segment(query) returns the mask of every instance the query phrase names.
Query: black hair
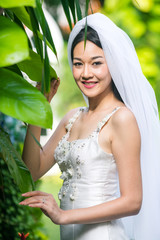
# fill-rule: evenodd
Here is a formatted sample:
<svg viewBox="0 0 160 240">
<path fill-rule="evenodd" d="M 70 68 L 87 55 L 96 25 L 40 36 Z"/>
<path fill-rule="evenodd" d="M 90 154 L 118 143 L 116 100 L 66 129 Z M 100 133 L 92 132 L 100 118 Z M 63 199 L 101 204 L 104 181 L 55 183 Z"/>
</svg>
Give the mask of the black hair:
<svg viewBox="0 0 160 240">
<path fill-rule="evenodd" d="M 87 33 L 86 38 L 89 42 L 90 41 L 102 49 L 102 47 L 99 37 L 97 33 L 94 29 L 89 26 L 87 26 Z M 85 28 L 83 28 L 77 35 L 74 39 L 72 44 L 71 51 L 71 58 L 73 62 L 73 51 L 76 45 L 81 42 L 84 41 L 85 37 Z M 114 83 L 113 78 L 112 81 L 112 89 L 114 94 L 116 98 L 122 102 L 123 102 L 123 101 Z"/>
<path fill-rule="evenodd" d="M 87 26 L 87 34 L 86 38 L 89 42 L 90 41 L 102 49 L 101 43 L 99 37 L 97 33 L 94 29 L 89 26 Z M 71 56 L 73 62 L 73 51 L 76 45 L 82 41 L 84 41 L 85 37 L 85 28 L 83 28 L 78 34 L 73 41 L 71 49 Z"/>
</svg>

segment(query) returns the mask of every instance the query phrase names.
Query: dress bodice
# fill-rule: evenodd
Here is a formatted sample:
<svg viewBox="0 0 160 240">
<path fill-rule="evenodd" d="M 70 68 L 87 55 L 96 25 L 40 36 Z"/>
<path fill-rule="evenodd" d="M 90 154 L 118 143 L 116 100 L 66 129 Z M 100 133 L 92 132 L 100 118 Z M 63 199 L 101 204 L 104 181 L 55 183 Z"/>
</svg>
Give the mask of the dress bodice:
<svg viewBox="0 0 160 240">
<path fill-rule="evenodd" d="M 112 154 L 104 152 L 99 145 L 98 140 L 98 136 L 100 131 L 103 126 L 117 109 L 115 109 L 112 113 L 107 115 L 101 122 L 99 122 L 97 127 L 88 137 L 88 138 L 69 141 L 68 140 L 71 128 L 76 119 L 77 119 L 82 111 L 85 111 L 85 108 L 80 108 L 76 114 L 70 119 L 69 123 L 66 127 L 67 133 L 61 140 L 58 146 L 55 151 L 55 155 L 54 156 L 62 172 L 61 178 L 62 178 L 64 182 L 62 187 L 59 193 L 59 198 L 62 202 L 64 198 L 73 201 L 79 201 L 83 206 L 83 201 L 88 202 L 89 205 L 90 200 L 94 205 L 94 201 L 99 203 L 105 201 L 110 200 L 116 197 L 117 187 L 117 173 L 115 160 Z M 85 198 L 82 202 L 80 197 L 84 194 Z"/>
<path fill-rule="evenodd" d="M 54 156 L 60 168 L 62 173 L 61 177 L 63 180 L 63 185 L 58 195 L 61 202 L 61 208 L 65 210 L 69 209 L 82 208 L 88 207 L 103 203 L 117 198 L 117 171 L 116 162 L 114 158 L 113 154 L 105 152 L 99 145 L 98 140 L 99 132 L 109 119 L 119 108 L 114 109 L 111 113 L 106 116 L 103 120 L 98 123 L 97 127 L 87 138 L 70 141 L 68 141 L 71 129 L 73 124 L 79 116 L 81 112 L 86 111 L 86 108 L 80 108 L 76 113 L 69 121 L 68 125 L 66 127 L 67 133 L 63 137 L 56 148 Z M 64 239 L 83 239 L 91 240 L 87 237 L 79 238 L 72 238 L 69 234 L 69 237 Z M 66 229 L 65 231 L 65 238 L 66 236 Z M 118 238 L 121 239 L 127 239 L 125 238 Z"/>
</svg>

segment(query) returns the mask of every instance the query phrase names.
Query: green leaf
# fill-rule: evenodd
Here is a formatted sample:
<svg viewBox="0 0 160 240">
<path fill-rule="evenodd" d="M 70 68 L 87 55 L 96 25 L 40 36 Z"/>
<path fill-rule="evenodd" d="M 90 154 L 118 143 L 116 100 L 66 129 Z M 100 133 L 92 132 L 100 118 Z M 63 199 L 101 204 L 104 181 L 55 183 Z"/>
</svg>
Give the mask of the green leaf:
<svg viewBox="0 0 160 240">
<path fill-rule="evenodd" d="M 76 24 L 76 20 L 75 9 L 75 0 L 68 0 L 70 9 L 71 9 L 72 14 L 74 22 L 74 24 Z"/>
<path fill-rule="evenodd" d="M 71 30 L 72 30 L 72 23 L 69 10 L 69 5 L 68 0 L 61 0 L 62 5 L 67 19 Z"/>
<path fill-rule="evenodd" d="M 3 11 L 5 15 L 5 17 L 9 18 L 9 19 L 14 21 L 14 16 L 13 12 L 9 9 L 3 9 Z M 1 15 L 2 15 L 2 14 L 1 13 Z"/>
<path fill-rule="evenodd" d="M 0 0 L 0 7 L 5 8 L 17 7 L 26 6 L 30 6 L 35 7 L 36 5 L 35 0 Z"/>
<path fill-rule="evenodd" d="M 91 2 L 90 4 L 90 8 L 92 15 L 94 13 L 92 7 Z"/>
<path fill-rule="evenodd" d="M 84 49 L 85 49 L 87 37 L 87 18 L 86 16 L 85 27 L 85 32 L 84 45 Z"/>
<path fill-rule="evenodd" d="M 30 134 L 33 138 L 34 140 L 40 148 L 43 152 L 43 149 L 40 143 L 34 135 L 30 129 L 29 127 L 28 130 Z M 25 126 L 28 127 L 28 126 L 24 121 Z"/>
<path fill-rule="evenodd" d="M 20 7 L 18 8 L 11 8 L 11 9 L 13 12 L 17 17 L 18 19 L 19 17 L 19 20 L 23 22 L 24 25 L 28 27 L 32 32 L 33 30 L 31 24 L 30 17 L 28 13 L 24 7 Z M 55 50 L 46 38 L 47 47 L 48 46 L 55 54 Z M 38 38 L 41 40 L 43 40 L 43 36 L 38 30 L 37 35 L 38 33 Z"/>
<path fill-rule="evenodd" d="M 39 23 L 37 19 L 34 11 L 33 8 L 29 7 L 27 7 L 28 12 L 30 17 L 31 24 L 32 26 L 34 39 L 35 43 L 36 49 L 38 53 L 41 57 L 42 60 L 43 58 L 43 49 L 42 42 L 39 38 L 38 35 L 39 27 Z"/>
<path fill-rule="evenodd" d="M 13 8 L 9 9 L 18 17 L 16 18 L 20 18 L 18 19 L 23 22 L 25 26 L 29 28 L 31 31 L 32 29 L 29 13 L 28 15 L 28 13 L 25 8 L 26 7 L 19 7 L 17 8 Z"/>
<path fill-rule="evenodd" d="M 0 157 L 2 157 L 8 166 L 9 171 L 15 182 L 19 188 L 21 192 L 27 192 L 33 190 L 34 190 L 34 183 L 32 179 L 31 175 L 28 169 L 22 160 L 20 155 L 19 154 L 15 149 L 12 144 L 7 133 L 6 134 L 2 128 L 0 128 Z"/>
<path fill-rule="evenodd" d="M 85 14 L 86 18 L 85 25 L 85 32 L 84 45 L 84 49 L 85 49 L 87 37 L 87 21 L 88 9 L 90 0 L 86 0 Z"/>
<path fill-rule="evenodd" d="M 47 50 L 47 46 L 45 41 L 45 47 L 44 45 L 45 49 L 45 53 L 44 66 L 44 77 L 45 87 L 45 91 L 47 94 L 50 90 L 50 68 L 48 55 Z"/>
<path fill-rule="evenodd" d="M 16 73 L 22 77 L 23 77 L 23 76 L 20 70 L 17 65 L 10 65 L 12 66 L 4 67 L 7 69 Z"/>
<path fill-rule="evenodd" d="M 25 60 L 17 64 L 20 70 L 26 73 L 28 76 L 32 81 L 41 82 L 42 78 L 43 63 L 42 62 L 40 56 L 36 53 L 34 51 L 30 50 L 30 59 Z M 58 77 L 55 70 L 50 66 L 50 79 L 53 78 L 57 79 Z"/>
<path fill-rule="evenodd" d="M 45 128 L 52 128 L 52 111 L 50 105 L 47 101 L 45 97 L 38 90 L 17 74 L 6 69 L 0 69 L 0 111 L 6 114 L 25 122 Z"/>
<path fill-rule="evenodd" d="M 56 57 L 57 57 L 57 53 L 52 37 L 48 24 L 42 9 L 42 6 L 39 0 L 36 0 L 36 2 L 37 6 L 35 10 L 34 9 L 37 18 L 41 26 L 43 33 L 43 41 L 45 36 L 45 38 L 46 38 L 52 47 L 52 50 Z"/>
<path fill-rule="evenodd" d="M 21 27 L 20 27 L 16 24 L 8 19 L 8 18 L 0 16 L 0 51 L 1 55 L 0 60 L 0 67 L 7 66 L 14 64 L 28 58 L 29 54 L 28 43 L 27 37 L 25 33 L 22 29 Z"/>
<path fill-rule="evenodd" d="M 75 0 L 76 8 L 78 20 L 81 20 L 82 18 L 82 14 L 79 2 L 79 0 Z"/>
<path fill-rule="evenodd" d="M 85 15 L 86 17 L 88 15 L 88 11 L 89 5 L 90 0 L 86 0 Z"/>
</svg>

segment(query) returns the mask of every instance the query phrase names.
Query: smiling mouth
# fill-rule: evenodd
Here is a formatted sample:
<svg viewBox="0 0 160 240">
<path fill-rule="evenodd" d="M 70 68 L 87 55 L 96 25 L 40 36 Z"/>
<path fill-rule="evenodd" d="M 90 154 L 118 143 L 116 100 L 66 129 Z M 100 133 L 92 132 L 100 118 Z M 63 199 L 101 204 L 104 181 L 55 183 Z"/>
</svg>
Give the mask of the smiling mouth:
<svg viewBox="0 0 160 240">
<path fill-rule="evenodd" d="M 88 82 L 82 81 L 83 84 L 89 86 L 91 86 L 97 84 L 99 82 Z"/>
</svg>

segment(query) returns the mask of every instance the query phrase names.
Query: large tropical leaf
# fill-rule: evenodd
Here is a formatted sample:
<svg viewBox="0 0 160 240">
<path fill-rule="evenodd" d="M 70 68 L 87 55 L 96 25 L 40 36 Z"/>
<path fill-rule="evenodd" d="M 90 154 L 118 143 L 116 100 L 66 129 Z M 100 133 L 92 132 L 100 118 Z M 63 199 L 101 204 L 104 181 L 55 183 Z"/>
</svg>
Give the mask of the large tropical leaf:
<svg viewBox="0 0 160 240">
<path fill-rule="evenodd" d="M 15 182 L 18 186 L 21 192 L 25 192 L 29 191 L 34 190 L 34 184 L 30 173 L 28 169 L 22 160 L 20 155 L 19 154 L 15 149 L 12 144 L 7 133 L 4 132 L 2 128 L 0 128 L 0 157 L 5 161 L 8 166 L 9 171 Z"/>
<path fill-rule="evenodd" d="M 40 91 L 39 91 L 17 74 L 6 69 L 0 69 L 0 111 L 6 114 L 23 121 L 34 125 L 40 126 L 44 128 L 52 128 L 52 111 L 50 105 Z"/>
<path fill-rule="evenodd" d="M 28 13 L 25 8 L 26 7 L 19 7 L 15 8 L 11 8 L 11 10 L 17 17 L 18 19 L 19 17 L 20 22 L 21 20 L 23 24 L 31 30 L 32 30 L 32 28 L 29 14 Z"/>
<path fill-rule="evenodd" d="M 35 1 L 36 0 L 0 0 L 0 7 L 5 8 L 17 7 L 26 6 L 30 6 L 34 7 L 36 6 Z"/>
<path fill-rule="evenodd" d="M 4 68 L 10 70 L 11 70 L 11 71 L 16 73 L 22 77 L 23 77 L 22 73 L 16 64 L 12 65 Z"/>
<path fill-rule="evenodd" d="M 41 82 L 42 78 L 43 63 L 42 62 L 40 56 L 36 53 L 34 51 L 30 50 L 30 59 L 25 60 L 17 64 L 20 70 L 26 73 L 31 80 L 34 81 Z M 56 73 L 54 69 L 50 66 L 50 79 L 53 78 L 57 79 L 58 78 Z"/>
<path fill-rule="evenodd" d="M 18 26 L 18 25 L 11 21 L 7 18 L 2 16 L 0 16 L 0 55 L 1 53 L 0 62 L 0 67 L 7 66 L 14 64 L 28 58 L 29 54 L 28 44 L 27 37 L 25 33 L 22 29 L 22 28 Z"/>
</svg>

